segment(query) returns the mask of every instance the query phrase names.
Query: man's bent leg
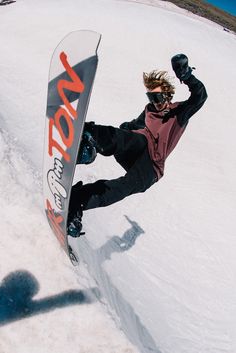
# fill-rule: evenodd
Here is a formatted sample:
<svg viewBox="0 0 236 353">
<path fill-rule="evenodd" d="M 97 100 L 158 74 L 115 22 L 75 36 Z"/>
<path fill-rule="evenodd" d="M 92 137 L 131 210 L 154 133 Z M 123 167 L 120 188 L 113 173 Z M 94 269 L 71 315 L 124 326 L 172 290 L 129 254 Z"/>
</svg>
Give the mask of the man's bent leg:
<svg viewBox="0 0 236 353">
<path fill-rule="evenodd" d="M 105 156 L 109 156 L 114 155 L 119 163 L 125 159 L 127 159 L 127 165 L 129 160 L 134 161 L 138 158 L 147 146 L 147 140 L 143 135 L 110 126 L 97 125 L 93 123 L 85 123 L 85 127 L 84 131 L 88 131 L 96 142 L 97 146 L 96 145 L 97 152 Z"/>
<path fill-rule="evenodd" d="M 111 180 L 100 180 L 94 183 L 85 185 L 81 188 L 76 189 L 76 187 L 72 190 L 72 194 L 70 204 L 70 208 L 72 212 L 78 207 L 78 203 L 82 204 L 84 210 L 107 206 L 119 201 L 132 194 L 143 192 L 156 182 L 157 178 L 147 148 L 140 157 L 129 170 L 125 175 L 119 178 Z"/>
</svg>

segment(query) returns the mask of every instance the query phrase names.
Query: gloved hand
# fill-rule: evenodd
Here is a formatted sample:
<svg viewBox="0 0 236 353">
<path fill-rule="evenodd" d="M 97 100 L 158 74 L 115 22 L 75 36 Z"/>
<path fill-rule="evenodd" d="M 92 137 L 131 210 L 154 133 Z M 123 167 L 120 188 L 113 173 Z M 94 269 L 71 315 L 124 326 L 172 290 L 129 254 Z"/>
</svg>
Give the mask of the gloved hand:
<svg viewBox="0 0 236 353">
<path fill-rule="evenodd" d="M 174 56 L 173 56 L 171 60 L 172 67 L 175 73 L 177 78 L 179 79 L 181 83 L 187 80 L 191 75 L 193 69 L 196 69 L 193 67 L 189 67 L 188 62 L 188 57 L 184 54 L 178 54 Z"/>
<path fill-rule="evenodd" d="M 126 130 L 130 130 L 130 123 L 129 122 L 125 122 L 123 123 L 118 127 L 121 129 Z"/>
</svg>

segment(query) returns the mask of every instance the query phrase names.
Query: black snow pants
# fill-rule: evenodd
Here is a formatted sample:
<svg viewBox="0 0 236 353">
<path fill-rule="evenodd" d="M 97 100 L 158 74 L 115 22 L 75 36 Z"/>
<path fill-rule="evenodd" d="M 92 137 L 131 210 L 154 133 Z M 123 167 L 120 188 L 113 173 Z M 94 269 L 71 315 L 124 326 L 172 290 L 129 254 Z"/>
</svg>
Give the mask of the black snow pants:
<svg viewBox="0 0 236 353">
<path fill-rule="evenodd" d="M 146 137 L 144 135 L 110 126 L 97 125 L 90 123 L 85 123 L 85 130 L 91 133 L 97 145 L 97 152 L 105 156 L 109 156 L 114 155 L 116 160 L 126 171 L 125 175 L 113 180 L 99 180 L 94 183 L 86 184 L 81 187 L 81 183 L 74 185 L 72 189 L 70 204 L 70 211 L 75 212 L 78 207 L 78 203 L 83 206 L 83 210 L 93 209 L 94 208 L 107 206 L 119 201 L 132 194 L 143 192 L 157 181 L 157 176 L 153 168 L 153 165 L 149 155 Z"/>
</svg>

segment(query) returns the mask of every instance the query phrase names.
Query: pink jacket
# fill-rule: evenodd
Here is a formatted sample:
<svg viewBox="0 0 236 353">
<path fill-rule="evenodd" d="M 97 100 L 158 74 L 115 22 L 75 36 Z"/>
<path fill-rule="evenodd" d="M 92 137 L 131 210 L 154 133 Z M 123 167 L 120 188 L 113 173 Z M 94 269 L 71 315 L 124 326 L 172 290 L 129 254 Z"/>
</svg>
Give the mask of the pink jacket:
<svg viewBox="0 0 236 353">
<path fill-rule="evenodd" d="M 165 161 L 177 144 L 180 138 L 185 130 L 189 120 L 203 105 L 207 98 L 207 93 L 204 84 L 193 75 L 184 82 L 188 87 L 190 92 L 190 96 L 186 101 L 178 102 L 169 105 L 169 111 L 158 112 L 151 103 L 147 104 L 144 110 L 137 119 L 132 120 L 129 124 L 129 129 L 136 133 L 140 133 L 146 136 L 148 143 L 149 154 L 153 162 L 153 166 L 159 179 L 163 176 L 164 172 Z"/>
<path fill-rule="evenodd" d="M 148 110 L 148 106 L 146 106 L 145 111 L 145 129 L 135 130 L 133 131 L 145 135 L 148 141 L 148 147 L 150 156 L 153 162 L 153 166 L 156 172 L 159 180 L 163 176 L 164 170 L 165 161 L 168 156 L 176 146 L 186 127 L 185 124 L 182 128 L 179 124 L 176 116 L 170 119 L 165 123 L 163 125 L 162 121 L 164 113 L 160 112 L 153 112 Z M 170 108 L 177 108 L 178 103 L 170 104 Z"/>
</svg>

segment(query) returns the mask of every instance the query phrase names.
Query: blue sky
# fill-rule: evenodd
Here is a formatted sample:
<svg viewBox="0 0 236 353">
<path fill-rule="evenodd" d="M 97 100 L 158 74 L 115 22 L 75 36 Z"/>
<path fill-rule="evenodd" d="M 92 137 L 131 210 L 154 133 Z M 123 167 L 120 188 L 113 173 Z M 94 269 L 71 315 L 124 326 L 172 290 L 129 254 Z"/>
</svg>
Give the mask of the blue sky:
<svg viewBox="0 0 236 353">
<path fill-rule="evenodd" d="M 236 16 L 236 0 L 208 0 L 204 2 L 206 2 L 210 3 L 215 6 L 224 10 L 235 16 Z"/>
</svg>

